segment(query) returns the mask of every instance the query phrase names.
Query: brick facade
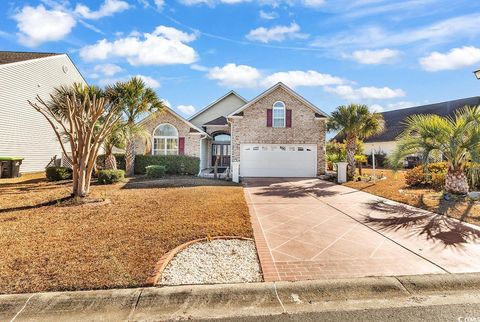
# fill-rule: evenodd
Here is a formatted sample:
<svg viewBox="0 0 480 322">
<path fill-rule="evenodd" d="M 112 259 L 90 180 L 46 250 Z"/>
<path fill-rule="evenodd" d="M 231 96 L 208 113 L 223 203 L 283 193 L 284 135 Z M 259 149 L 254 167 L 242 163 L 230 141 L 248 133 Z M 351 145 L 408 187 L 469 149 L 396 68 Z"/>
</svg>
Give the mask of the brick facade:
<svg viewBox="0 0 480 322">
<path fill-rule="evenodd" d="M 177 129 L 179 137 L 185 137 L 185 155 L 200 157 L 200 145 L 201 135 L 199 132 L 191 133 L 191 127 L 186 122 L 180 119 L 175 115 L 169 111 L 165 109 L 165 110 L 158 112 L 143 123 L 144 128 L 149 132 L 152 137 L 150 139 L 153 145 L 153 133 L 156 128 L 161 124 L 168 123 L 172 125 Z M 138 139 L 136 142 L 136 154 L 152 154 L 152 149 L 145 151 L 145 145 L 142 140 Z"/>
<path fill-rule="evenodd" d="M 317 173 L 321 174 L 325 173 L 325 146 L 326 118 L 321 118 L 315 117 L 315 112 L 304 103 L 281 87 L 279 87 L 250 106 L 243 111 L 243 117 L 235 117 L 230 119 L 232 126 L 232 161 L 240 161 L 240 144 L 313 144 L 317 145 Z M 266 121 L 267 109 L 271 109 L 273 105 L 276 101 L 283 101 L 288 109 L 292 109 L 292 124 L 291 128 L 279 128 L 267 127 Z"/>
</svg>

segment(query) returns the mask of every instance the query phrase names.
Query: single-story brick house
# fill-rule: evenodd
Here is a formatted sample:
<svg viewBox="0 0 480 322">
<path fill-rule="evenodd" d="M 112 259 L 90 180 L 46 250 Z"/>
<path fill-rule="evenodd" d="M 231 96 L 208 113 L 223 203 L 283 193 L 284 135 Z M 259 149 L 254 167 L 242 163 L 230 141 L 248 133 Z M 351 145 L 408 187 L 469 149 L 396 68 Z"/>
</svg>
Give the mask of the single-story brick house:
<svg viewBox="0 0 480 322">
<path fill-rule="evenodd" d="M 278 83 L 253 99 L 248 101 L 232 90 L 194 115 L 187 121 L 171 109 L 167 108 L 148 117 L 140 122 L 151 134 L 151 148 L 145 151 L 145 143 L 137 141 L 136 153 L 147 153 L 163 155 L 182 154 L 200 157 L 200 173 L 208 175 L 216 164 L 224 173 L 230 171 L 232 162 L 239 162 L 240 176 L 245 177 L 312 177 L 325 173 L 325 138 L 327 114 L 322 111 L 282 83 Z"/>
</svg>

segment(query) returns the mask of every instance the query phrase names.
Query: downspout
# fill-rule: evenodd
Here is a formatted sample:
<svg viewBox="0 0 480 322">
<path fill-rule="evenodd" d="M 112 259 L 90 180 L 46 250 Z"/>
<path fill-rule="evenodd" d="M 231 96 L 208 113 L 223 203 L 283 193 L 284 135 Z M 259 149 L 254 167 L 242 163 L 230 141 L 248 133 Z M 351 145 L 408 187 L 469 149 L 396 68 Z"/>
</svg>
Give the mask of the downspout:
<svg viewBox="0 0 480 322">
<path fill-rule="evenodd" d="M 202 135 L 200 139 L 200 149 L 199 153 L 200 157 L 200 161 L 199 172 L 197 176 L 200 176 L 203 169 L 202 168 L 203 151 L 202 148 L 203 144 L 203 140 L 207 138 L 207 135 Z"/>
</svg>

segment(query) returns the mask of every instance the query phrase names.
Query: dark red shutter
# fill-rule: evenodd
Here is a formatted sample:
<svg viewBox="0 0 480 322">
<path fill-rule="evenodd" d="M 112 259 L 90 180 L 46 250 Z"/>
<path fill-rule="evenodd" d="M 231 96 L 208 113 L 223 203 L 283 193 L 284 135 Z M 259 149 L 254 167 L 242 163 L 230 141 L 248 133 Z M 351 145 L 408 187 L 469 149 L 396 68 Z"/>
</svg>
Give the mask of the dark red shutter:
<svg viewBox="0 0 480 322">
<path fill-rule="evenodd" d="M 286 112 L 286 120 L 285 124 L 287 128 L 290 128 L 292 125 L 292 110 L 287 109 Z"/>
<path fill-rule="evenodd" d="M 179 137 L 179 155 L 184 155 L 185 151 L 185 138 L 183 137 Z"/>
<path fill-rule="evenodd" d="M 267 127 L 272 127 L 272 109 L 267 109 Z"/>
</svg>

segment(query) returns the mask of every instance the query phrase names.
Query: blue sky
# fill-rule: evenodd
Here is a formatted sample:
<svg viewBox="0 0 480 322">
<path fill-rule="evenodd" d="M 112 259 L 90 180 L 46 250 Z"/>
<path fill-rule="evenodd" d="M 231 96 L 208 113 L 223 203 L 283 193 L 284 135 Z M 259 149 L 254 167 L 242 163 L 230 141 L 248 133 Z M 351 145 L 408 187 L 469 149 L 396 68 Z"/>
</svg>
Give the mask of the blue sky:
<svg viewBox="0 0 480 322">
<path fill-rule="evenodd" d="M 54 0 L 6 1 L 0 22 L 0 50 L 67 52 L 89 83 L 103 85 L 139 74 L 175 109 L 186 117 L 202 108 L 232 88 L 249 100 L 276 82 L 283 81 L 326 112 L 331 112 L 336 106 L 352 102 L 366 104 L 379 111 L 471 96 L 480 95 L 480 82 L 473 77 L 472 70 L 480 68 L 480 1 L 408 0 L 403 1 L 373 0 L 108 0 L 95 1 L 83 0 L 58 1 Z"/>
</svg>

